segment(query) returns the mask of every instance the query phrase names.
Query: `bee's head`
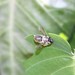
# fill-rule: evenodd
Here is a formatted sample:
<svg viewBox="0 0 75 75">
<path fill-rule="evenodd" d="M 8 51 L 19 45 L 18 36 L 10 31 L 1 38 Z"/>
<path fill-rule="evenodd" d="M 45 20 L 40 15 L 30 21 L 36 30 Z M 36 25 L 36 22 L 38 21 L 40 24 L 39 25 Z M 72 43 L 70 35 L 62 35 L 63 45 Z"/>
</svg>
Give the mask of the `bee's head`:
<svg viewBox="0 0 75 75">
<path fill-rule="evenodd" d="M 52 40 L 49 36 L 48 41 L 51 43 L 53 43 L 53 38 Z"/>
</svg>

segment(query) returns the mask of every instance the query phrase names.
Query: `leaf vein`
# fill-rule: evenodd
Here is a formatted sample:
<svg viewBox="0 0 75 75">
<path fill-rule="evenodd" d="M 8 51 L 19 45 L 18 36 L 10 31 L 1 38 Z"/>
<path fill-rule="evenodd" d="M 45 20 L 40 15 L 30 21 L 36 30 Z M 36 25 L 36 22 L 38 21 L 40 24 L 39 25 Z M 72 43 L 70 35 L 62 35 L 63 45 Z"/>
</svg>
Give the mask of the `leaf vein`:
<svg viewBox="0 0 75 75">
<path fill-rule="evenodd" d="M 56 57 L 43 60 L 32 65 L 28 68 L 25 70 L 28 71 L 33 67 L 39 64 L 48 60 L 52 60 L 57 58 L 66 57 L 70 57 L 68 56 L 58 56 L 60 57 Z"/>
</svg>

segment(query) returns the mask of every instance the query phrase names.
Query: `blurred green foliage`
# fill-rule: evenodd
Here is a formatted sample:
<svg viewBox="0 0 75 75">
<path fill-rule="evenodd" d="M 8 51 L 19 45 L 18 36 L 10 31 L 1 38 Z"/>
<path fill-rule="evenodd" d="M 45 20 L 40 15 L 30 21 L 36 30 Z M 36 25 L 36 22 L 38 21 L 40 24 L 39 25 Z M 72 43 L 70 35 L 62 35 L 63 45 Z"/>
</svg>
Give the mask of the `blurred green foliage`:
<svg viewBox="0 0 75 75">
<path fill-rule="evenodd" d="M 47 0 L 0 0 L 0 58 L 0 70 L 2 70 L 2 75 L 14 75 L 12 74 L 21 75 L 25 75 L 25 73 L 22 73 L 23 69 L 22 70 L 18 70 L 18 68 L 23 67 L 21 66 L 23 65 L 18 63 L 21 63 L 26 60 L 26 55 L 31 52 L 32 53 L 34 53 L 33 49 L 32 44 L 29 43 L 25 38 L 31 34 L 33 35 L 36 34 L 41 34 L 39 30 L 37 29 L 41 26 L 45 29 L 47 33 L 54 33 L 60 35 L 61 33 L 63 34 L 63 38 L 67 40 L 71 45 L 74 50 L 75 46 L 75 15 L 75 0 L 61 0 L 67 5 L 63 7 L 55 7 L 55 5 L 57 3 L 58 5 L 62 5 L 61 3 L 59 4 L 56 2 L 55 2 L 53 1 L 60 1 L 58 0 L 48 0 L 54 2 L 54 5 L 48 5 L 42 2 Z M 16 65 L 18 66 L 16 67 L 12 65 Z M 8 68 L 9 70 L 7 73 Z M 18 65 L 16 64 L 20 64 Z M 15 72 L 17 73 L 14 73 Z"/>
</svg>

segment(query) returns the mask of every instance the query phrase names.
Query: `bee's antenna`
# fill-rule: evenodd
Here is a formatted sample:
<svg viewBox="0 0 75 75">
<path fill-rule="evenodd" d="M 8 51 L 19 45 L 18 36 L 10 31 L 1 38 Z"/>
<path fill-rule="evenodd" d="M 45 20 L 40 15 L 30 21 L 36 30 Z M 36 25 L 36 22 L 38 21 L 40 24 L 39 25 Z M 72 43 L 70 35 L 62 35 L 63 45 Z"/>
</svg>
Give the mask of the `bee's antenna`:
<svg viewBox="0 0 75 75">
<path fill-rule="evenodd" d="M 47 35 L 47 34 L 43 27 L 41 26 L 40 25 L 39 30 L 43 35 Z"/>
</svg>

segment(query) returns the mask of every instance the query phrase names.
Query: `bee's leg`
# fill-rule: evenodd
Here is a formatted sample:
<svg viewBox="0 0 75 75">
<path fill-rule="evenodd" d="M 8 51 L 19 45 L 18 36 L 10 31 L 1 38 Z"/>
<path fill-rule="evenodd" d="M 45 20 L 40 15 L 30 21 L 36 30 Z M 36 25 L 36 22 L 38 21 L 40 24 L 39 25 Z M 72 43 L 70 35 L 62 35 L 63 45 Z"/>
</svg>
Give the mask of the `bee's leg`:
<svg viewBox="0 0 75 75">
<path fill-rule="evenodd" d="M 37 45 L 36 46 L 36 50 L 43 48 L 41 47 L 43 46 L 39 44 Z"/>
<path fill-rule="evenodd" d="M 35 54 L 37 54 L 38 55 L 41 51 L 43 47 L 43 46 L 39 44 L 36 46 L 36 50 Z"/>
</svg>

